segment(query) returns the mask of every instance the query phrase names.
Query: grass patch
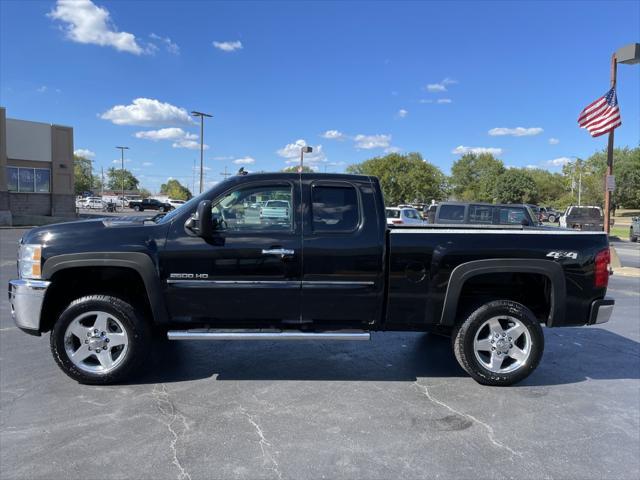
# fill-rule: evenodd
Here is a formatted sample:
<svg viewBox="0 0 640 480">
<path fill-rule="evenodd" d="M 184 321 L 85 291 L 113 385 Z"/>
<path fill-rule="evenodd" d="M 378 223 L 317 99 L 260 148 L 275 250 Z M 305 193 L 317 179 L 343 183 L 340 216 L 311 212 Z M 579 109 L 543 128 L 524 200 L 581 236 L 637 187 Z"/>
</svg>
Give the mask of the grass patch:
<svg viewBox="0 0 640 480">
<path fill-rule="evenodd" d="M 622 239 L 627 239 L 629 235 L 629 227 L 627 226 L 618 226 L 614 225 L 610 230 L 610 235 L 617 236 Z"/>
</svg>

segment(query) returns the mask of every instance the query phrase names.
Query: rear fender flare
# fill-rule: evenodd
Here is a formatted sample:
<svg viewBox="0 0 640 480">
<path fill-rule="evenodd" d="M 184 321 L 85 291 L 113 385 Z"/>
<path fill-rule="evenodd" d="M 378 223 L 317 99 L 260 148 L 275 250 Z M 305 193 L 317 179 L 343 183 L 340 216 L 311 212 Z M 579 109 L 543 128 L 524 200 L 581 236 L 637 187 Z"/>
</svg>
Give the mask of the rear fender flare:
<svg viewBox="0 0 640 480">
<path fill-rule="evenodd" d="M 566 290 L 565 276 L 560 264 L 549 260 L 531 259 L 488 259 L 468 262 L 459 265 L 452 271 L 446 292 L 440 324 L 446 326 L 455 326 L 459 297 L 465 282 L 471 278 L 479 275 L 491 273 L 533 273 L 546 276 L 551 284 L 550 299 L 551 303 L 549 316 L 545 324 L 550 327 L 555 323 L 563 324 L 565 318 Z"/>
</svg>

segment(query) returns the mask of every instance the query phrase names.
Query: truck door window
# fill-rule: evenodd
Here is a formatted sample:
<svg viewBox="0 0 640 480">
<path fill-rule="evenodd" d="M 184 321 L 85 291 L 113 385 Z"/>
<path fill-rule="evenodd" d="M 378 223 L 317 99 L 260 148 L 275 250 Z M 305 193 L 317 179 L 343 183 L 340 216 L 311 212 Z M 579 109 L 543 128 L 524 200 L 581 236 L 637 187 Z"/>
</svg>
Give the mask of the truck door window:
<svg viewBox="0 0 640 480">
<path fill-rule="evenodd" d="M 499 207 L 499 223 L 502 225 L 520 225 L 523 219 L 530 221 L 523 208 Z"/>
<path fill-rule="evenodd" d="M 357 228 L 359 221 L 358 199 L 356 189 L 351 186 L 328 186 L 314 185 L 312 189 L 312 208 L 313 230 L 316 232 L 344 232 L 353 231 Z"/>
<path fill-rule="evenodd" d="M 493 207 L 488 206 L 474 205 L 470 205 L 469 210 L 469 223 L 478 224 L 493 224 Z"/>
<path fill-rule="evenodd" d="M 260 230 L 264 231 L 269 230 L 287 231 L 292 229 L 292 191 L 290 185 L 281 185 L 277 186 L 257 186 L 241 188 L 228 193 L 214 204 L 212 208 L 213 217 L 218 221 L 218 230 L 233 231 Z"/>
</svg>

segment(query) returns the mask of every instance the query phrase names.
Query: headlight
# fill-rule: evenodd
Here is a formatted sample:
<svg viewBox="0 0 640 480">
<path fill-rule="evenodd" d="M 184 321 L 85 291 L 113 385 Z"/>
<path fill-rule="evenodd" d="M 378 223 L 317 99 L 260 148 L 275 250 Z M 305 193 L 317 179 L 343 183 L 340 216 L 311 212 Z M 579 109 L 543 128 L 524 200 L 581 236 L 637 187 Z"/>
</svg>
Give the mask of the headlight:
<svg viewBox="0 0 640 480">
<path fill-rule="evenodd" d="M 41 278 L 41 269 L 42 247 L 41 245 L 33 244 L 24 244 L 19 247 L 18 266 L 18 271 L 20 278 L 33 279 L 37 279 Z"/>
</svg>

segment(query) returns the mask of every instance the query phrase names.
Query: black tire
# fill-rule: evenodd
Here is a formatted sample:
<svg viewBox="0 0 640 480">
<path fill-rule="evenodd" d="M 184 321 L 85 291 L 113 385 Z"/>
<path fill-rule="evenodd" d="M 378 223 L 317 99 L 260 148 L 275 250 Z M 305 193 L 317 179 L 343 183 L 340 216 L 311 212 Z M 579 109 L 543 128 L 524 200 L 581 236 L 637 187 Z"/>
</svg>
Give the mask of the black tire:
<svg viewBox="0 0 640 480">
<path fill-rule="evenodd" d="M 83 384 L 103 385 L 121 382 L 136 372 L 147 355 L 149 345 L 152 340 L 152 330 L 148 324 L 133 306 L 119 298 L 105 295 L 91 295 L 74 300 L 62 313 L 51 331 L 50 340 L 51 351 L 56 362 L 63 372 L 73 379 Z M 65 342 L 64 335 L 70 323 L 80 315 L 91 311 L 103 311 L 117 317 L 126 331 L 128 342 L 125 358 L 112 370 L 107 373 L 98 373 L 88 372 L 77 367 L 70 359 L 65 348 Z"/>
<path fill-rule="evenodd" d="M 555 223 L 556 218 L 555 215 L 551 214 L 548 217 L 547 221 L 550 223 Z"/>
<path fill-rule="evenodd" d="M 142 211 L 141 207 L 136 205 L 136 206 L 133 207 L 133 210 L 137 212 Z"/>
<path fill-rule="evenodd" d="M 636 242 L 638 241 L 638 237 L 633 234 L 633 227 L 631 227 L 630 230 L 629 234 L 629 238 L 631 242 Z"/>
<path fill-rule="evenodd" d="M 530 375 L 536 368 L 541 360 L 544 349 L 544 336 L 541 326 L 531 310 L 519 303 L 509 300 L 494 300 L 483 305 L 476 309 L 454 330 L 452 338 L 454 354 L 463 369 L 480 384 L 494 386 L 507 386 L 517 383 Z M 477 359 L 474 349 L 475 336 L 489 318 L 507 315 L 520 321 L 529 334 L 531 340 L 530 353 L 525 362 L 515 370 L 505 373 L 499 373 L 491 371 Z"/>
</svg>

